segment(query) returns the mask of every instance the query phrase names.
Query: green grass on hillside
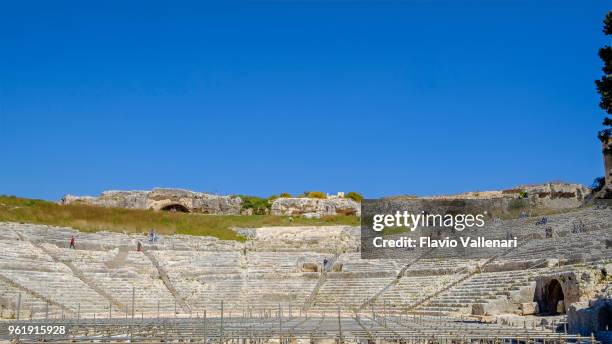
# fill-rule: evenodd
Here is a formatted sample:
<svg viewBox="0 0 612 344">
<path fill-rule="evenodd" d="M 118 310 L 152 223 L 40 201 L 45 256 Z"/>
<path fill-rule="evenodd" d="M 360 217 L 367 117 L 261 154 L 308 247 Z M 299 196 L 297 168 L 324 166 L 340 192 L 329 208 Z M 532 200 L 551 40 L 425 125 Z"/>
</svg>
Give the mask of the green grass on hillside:
<svg viewBox="0 0 612 344">
<path fill-rule="evenodd" d="M 310 225 L 359 225 L 359 218 L 354 216 L 332 216 L 319 219 L 308 219 L 301 217 L 295 217 L 291 222 L 289 217 L 264 215 L 243 216 L 190 214 L 182 213 L 159 212 L 151 210 L 141 210 L 97 207 L 82 205 L 60 205 L 49 201 L 29 199 L 0 195 L 0 221 L 42 224 L 71 227 L 86 232 L 93 232 L 105 230 L 114 232 L 145 233 L 151 228 L 162 234 L 183 234 L 216 237 L 220 239 L 244 241 L 245 240 L 230 228 L 238 227 L 285 226 Z"/>
</svg>

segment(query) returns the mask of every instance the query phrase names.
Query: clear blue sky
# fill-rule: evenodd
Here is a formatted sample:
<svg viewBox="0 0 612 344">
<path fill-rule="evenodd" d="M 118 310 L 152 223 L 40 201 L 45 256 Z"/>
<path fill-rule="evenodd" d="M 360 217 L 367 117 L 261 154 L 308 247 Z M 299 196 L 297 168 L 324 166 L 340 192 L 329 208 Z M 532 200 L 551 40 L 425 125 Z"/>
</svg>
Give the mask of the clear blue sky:
<svg viewBox="0 0 612 344">
<path fill-rule="evenodd" d="M 604 1 L 532 1 L 522 0 L 442 1 L 432 0 L 376 1 L 274 0 L 224 3 L 170 2 L 134 1 L 62 2 L 3 1 L 0 12 L 0 193 L 57 200 L 65 193 L 96 194 L 107 189 L 146 189 L 154 187 L 177 187 L 228 194 L 239 193 L 261 195 L 309 190 L 336 191 L 358 190 L 369 197 L 396 194 L 433 194 L 504 188 L 520 184 L 560 180 L 590 184 L 594 177 L 604 174 L 597 135 L 602 118 L 593 81 L 602 74 L 597 49 L 607 42 L 601 31 L 603 17 L 611 5 Z"/>
</svg>

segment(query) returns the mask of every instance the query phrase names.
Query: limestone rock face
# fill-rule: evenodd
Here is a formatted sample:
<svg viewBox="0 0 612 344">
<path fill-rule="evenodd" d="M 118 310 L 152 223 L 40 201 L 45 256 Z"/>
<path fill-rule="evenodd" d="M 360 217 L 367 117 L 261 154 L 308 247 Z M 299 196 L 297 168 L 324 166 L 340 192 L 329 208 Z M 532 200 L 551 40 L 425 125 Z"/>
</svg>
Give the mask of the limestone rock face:
<svg viewBox="0 0 612 344">
<path fill-rule="evenodd" d="M 360 204 L 351 199 L 338 197 L 334 198 L 323 199 L 307 198 L 279 198 L 273 201 L 271 208 L 271 215 L 283 216 L 302 215 L 308 214 L 309 217 L 313 217 L 313 214 L 318 214 L 319 216 L 340 215 L 354 215 L 359 216 L 361 212 Z"/>
<path fill-rule="evenodd" d="M 162 189 L 158 188 L 150 191 L 107 191 L 102 193 L 99 197 L 67 195 L 62 198 L 60 204 L 83 204 L 97 206 L 136 209 L 142 209 L 165 210 L 210 214 L 239 215 L 241 207 L 242 201 L 240 197 L 232 196 L 222 196 L 186 190 L 176 189 Z"/>
<path fill-rule="evenodd" d="M 521 185 L 510 189 L 490 191 L 477 191 L 451 195 L 427 196 L 419 197 L 425 199 L 484 199 L 507 198 L 517 198 L 521 192 L 526 193 L 526 196 L 536 195 L 540 198 L 560 198 L 581 197 L 590 192 L 588 188 L 581 184 L 557 182 L 552 182 L 548 183 L 540 184 Z"/>
<path fill-rule="evenodd" d="M 431 200 L 472 200 L 489 201 L 497 207 L 502 207 L 507 208 L 510 203 L 517 199 L 521 199 L 531 207 L 553 209 L 557 210 L 577 208 L 583 205 L 586 197 L 591 193 L 591 190 L 582 184 L 578 184 L 557 182 L 529 185 L 521 185 L 511 189 L 491 191 L 468 192 L 454 195 L 446 195 L 417 197 L 412 197 L 412 199 Z M 405 196 L 396 196 L 395 198 L 401 198 Z"/>
<path fill-rule="evenodd" d="M 519 308 L 520 308 L 522 316 L 523 315 L 531 315 L 538 314 L 539 312 L 538 306 L 537 302 L 528 302 L 526 303 L 521 303 Z"/>
<path fill-rule="evenodd" d="M 544 184 L 531 186 L 523 186 L 528 196 L 536 206 L 544 207 L 554 209 L 564 209 L 580 207 L 583 204 L 584 198 L 592 191 L 583 185 L 579 184 L 555 183 Z"/>
<path fill-rule="evenodd" d="M 238 229 L 238 233 L 245 235 L 249 238 L 248 248 L 257 251 L 294 251 L 305 250 L 321 252 L 357 252 L 360 244 L 360 227 L 338 226 L 295 226 L 287 227 L 275 226 L 273 227 L 264 227 L 248 229 Z"/>
<path fill-rule="evenodd" d="M 66 195 L 60 201 L 61 204 L 72 204 L 72 203 L 106 207 L 124 208 L 133 209 L 147 209 L 147 191 L 105 191 L 99 197 Z"/>
</svg>

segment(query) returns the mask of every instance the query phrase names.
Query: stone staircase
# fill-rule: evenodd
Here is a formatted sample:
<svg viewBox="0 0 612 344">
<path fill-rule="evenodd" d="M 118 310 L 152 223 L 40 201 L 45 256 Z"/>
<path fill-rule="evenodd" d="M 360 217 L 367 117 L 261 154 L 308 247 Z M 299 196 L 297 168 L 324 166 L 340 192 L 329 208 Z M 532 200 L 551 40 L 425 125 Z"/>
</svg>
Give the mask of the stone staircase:
<svg viewBox="0 0 612 344">
<path fill-rule="evenodd" d="M 62 257 L 57 255 L 57 252 L 45 247 L 44 245 L 37 246 L 50 256 L 57 262 L 62 263 L 72 271 L 73 275 L 79 279 L 89 287 L 105 298 L 108 302 L 119 309 L 124 309 L 125 306 L 108 293 L 102 288 L 92 279 L 87 276 L 78 268 L 68 260 L 62 260 Z"/>
<path fill-rule="evenodd" d="M 185 312 L 189 313 L 191 312 L 191 308 L 187 301 L 182 297 L 173 284 L 170 279 L 165 268 L 158 262 L 156 256 L 147 249 L 143 253 L 149 260 L 155 268 L 159 276 L 166 288 L 172 296 L 172 300 L 176 302 Z M 159 295 L 155 298 L 159 301 L 161 299 L 165 299 L 167 305 L 168 298 Z"/>
<path fill-rule="evenodd" d="M 302 307 L 306 312 L 311 308 L 313 303 L 315 299 L 319 293 L 321 288 L 327 279 L 328 269 L 331 269 L 339 258 L 339 255 L 334 255 L 334 257 L 328 262 L 327 267 L 323 267 L 323 269 L 320 274 L 320 276 L 316 284 L 306 299 Z"/>
</svg>

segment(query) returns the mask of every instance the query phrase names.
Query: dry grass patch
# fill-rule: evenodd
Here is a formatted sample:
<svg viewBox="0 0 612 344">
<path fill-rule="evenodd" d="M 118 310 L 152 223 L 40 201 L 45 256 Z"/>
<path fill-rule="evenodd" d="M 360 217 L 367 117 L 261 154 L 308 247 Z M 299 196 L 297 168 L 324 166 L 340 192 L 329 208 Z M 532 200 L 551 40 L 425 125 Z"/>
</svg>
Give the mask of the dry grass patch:
<svg viewBox="0 0 612 344">
<path fill-rule="evenodd" d="M 136 233 L 146 233 L 151 228 L 162 234 L 184 234 L 202 236 L 210 236 L 226 240 L 246 240 L 231 229 L 237 227 L 286 226 L 309 225 L 313 226 L 324 225 L 359 225 L 359 218 L 354 216 L 334 216 L 317 219 L 309 219 L 297 217 L 292 220 L 288 217 L 282 216 L 259 215 L 247 216 L 190 214 L 182 213 L 159 212 L 151 210 L 144 210 L 96 207 L 84 205 L 60 205 L 49 201 L 20 198 L 13 196 L 0 196 L 0 221 L 42 224 L 72 227 L 81 231 L 88 232 L 106 231 Z"/>
</svg>

